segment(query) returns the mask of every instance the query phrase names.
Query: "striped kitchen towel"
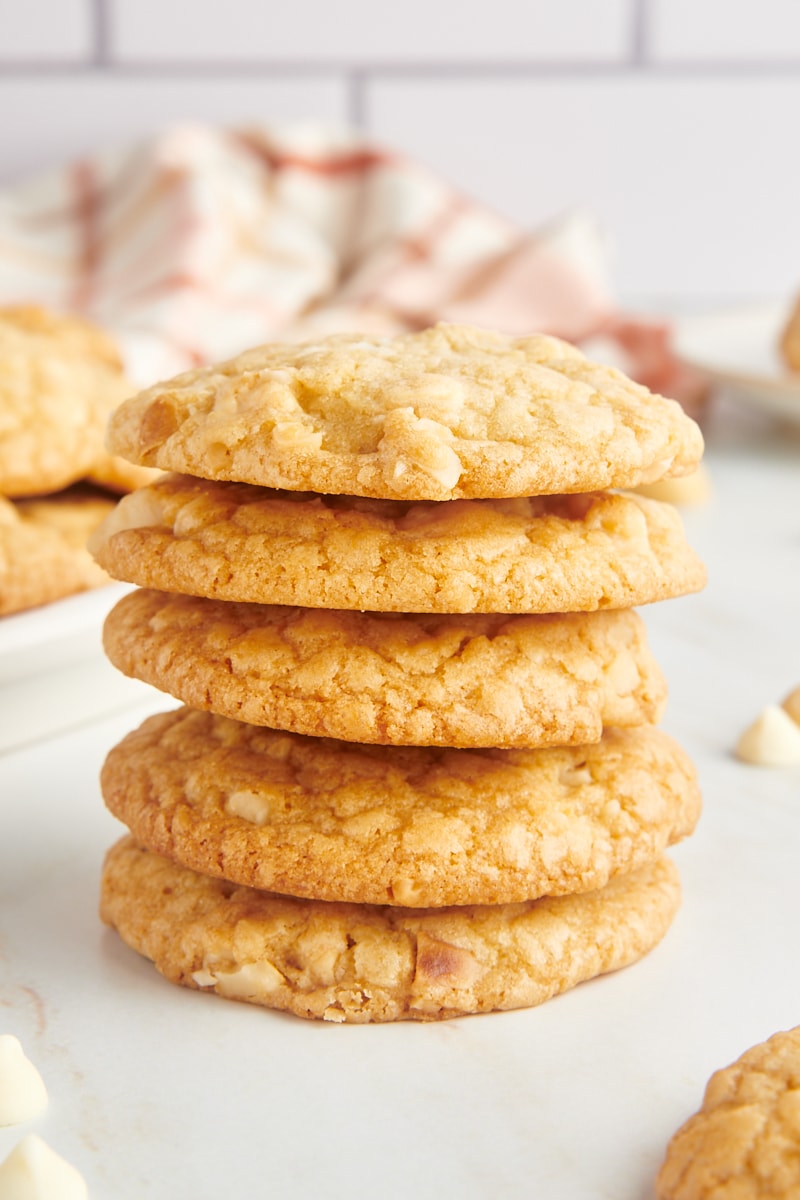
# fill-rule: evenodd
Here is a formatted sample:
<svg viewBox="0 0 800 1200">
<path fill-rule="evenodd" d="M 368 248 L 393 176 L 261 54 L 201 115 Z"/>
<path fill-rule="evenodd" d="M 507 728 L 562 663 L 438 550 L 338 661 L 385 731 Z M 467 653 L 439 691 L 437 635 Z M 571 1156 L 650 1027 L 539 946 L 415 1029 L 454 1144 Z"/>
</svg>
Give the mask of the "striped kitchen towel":
<svg viewBox="0 0 800 1200">
<path fill-rule="evenodd" d="M 0 304 L 29 302 L 83 314 L 111 331 L 120 345 L 131 379 L 142 385 L 271 339 L 294 340 L 342 330 L 393 332 L 421 328 L 438 320 L 462 321 L 511 333 L 550 332 L 587 346 L 652 387 L 695 407 L 703 389 L 672 357 L 668 327 L 619 313 L 604 280 L 604 243 L 590 220 L 573 216 L 531 233 L 459 192 L 433 172 L 358 135 L 314 126 L 238 129 L 185 125 L 171 128 L 144 142 L 81 160 L 37 178 L 0 190 Z"/>
</svg>

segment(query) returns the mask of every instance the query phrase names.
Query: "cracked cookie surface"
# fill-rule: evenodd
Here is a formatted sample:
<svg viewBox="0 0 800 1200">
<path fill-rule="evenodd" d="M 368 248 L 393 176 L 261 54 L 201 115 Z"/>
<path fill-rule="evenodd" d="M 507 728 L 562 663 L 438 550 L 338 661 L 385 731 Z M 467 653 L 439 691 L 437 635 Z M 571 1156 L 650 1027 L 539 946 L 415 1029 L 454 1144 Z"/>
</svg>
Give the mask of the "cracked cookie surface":
<svg viewBox="0 0 800 1200">
<path fill-rule="evenodd" d="M 155 589 L 236 601 L 395 612 L 562 612 L 631 607 L 698 590 L 705 583 L 705 569 L 686 541 L 680 517 L 673 506 L 625 495 L 604 493 L 514 499 L 407 502 L 274 491 L 245 484 L 206 481 L 173 474 L 123 500 L 91 542 L 96 558 L 114 577 Z"/>
<path fill-rule="evenodd" d="M 524 751 L 481 751 L 359 745 L 280 732 L 185 708 L 149 718 L 109 753 L 100 776 L 106 804 L 146 848 L 203 873 L 258 888 L 315 899 L 412 906 L 506 903 L 600 888 L 613 876 L 653 860 L 669 845 L 690 834 L 700 813 L 700 798 L 695 771 L 680 747 L 659 730 L 608 731 L 597 745 Z"/>
<path fill-rule="evenodd" d="M 585 980 L 636 961 L 656 945 L 670 925 L 680 902 L 680 882 L 674 865 L 665 858 L 614 879 L 601 891 L 536 900 L 521 904 L 428 909 L 342 904 L 289 898 L 203 876 L 143 849 L 127 836 L 109 850 L 102 873 L 101 916 L 128 945 L 146 957 L 172 982 L 299 1015 L 339 1022 L 434 1020 L 468 1014 L 537 1005 Z"/>
<path fill-rule="evenodd" d="M 735 1063 L 716 1072 L 708 1082 L 701 1109 L 691 1117 L 671 1139 L 657 1182 L 657 1200 L 795 1200 L 800 1194 L 800 1027 L 777 1033 L 765 1042 L 748 1049 Z"/>
<path fill-rule="evenodd" d="M 230 480 L 292 490 L 416 500 L 527 496 L 634 486 L 690 471 L 702 455 L 702 434 L 677 403 L 654 394 L 610 367 L 593 363 L 574 347 L 548 336 L 515 338 L 459 325 L 442 325 L 389 339 L 341 334 L 313 344 L 272 344 L 252 349 L 229 361 L 183 374 L 128 399 L 110 420 L 107 448 L 133 462 L 211 479 Z"/>
<path fill-rule="evenodd" d="M 251 723 L 355 742 L 409 745 L 528 747 L 595 742 L 607 725 L 629 727 L 658 721 L 667 696 L 663 677 L 647 645 L 644 623 L 634 610 L 555 615 L 422 615 L 381 614 L 232 603 L 139 589 L 122 598 L 110 612 L 104 626 L 104 648 L 112 663 L 125 673 L 155 685 L 193 707 Z"/>
</svg>

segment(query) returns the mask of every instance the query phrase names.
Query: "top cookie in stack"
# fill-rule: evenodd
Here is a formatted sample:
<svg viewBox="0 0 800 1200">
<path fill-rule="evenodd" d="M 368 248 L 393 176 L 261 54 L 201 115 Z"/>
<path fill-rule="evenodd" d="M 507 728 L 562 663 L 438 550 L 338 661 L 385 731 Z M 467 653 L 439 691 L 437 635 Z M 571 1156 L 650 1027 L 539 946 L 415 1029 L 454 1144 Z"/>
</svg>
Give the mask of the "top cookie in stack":
<svg viewBox="0 0 800 1200">
<path fill-rule="evenodd" d="M 189 372 L 140 394 L 113 415 L 108 436 L 111 451 L 134 462 L 211 479 L 240 481 L 275 488 L 405 500 L 443 500 L 532 496 L 631 487 L 691 471 L 700 459 L 703 444 L 699 429 L 674 402 L 652 394 L 614 369 L 590 362 L 577 349 L 549 336 L 512 338 L 462 326 L 440 325 L 422 332 L 384 339 L 339 335 L 318 344 L 262 346 L 216 367 Z"/>
<path fill-rule="evenodd" d="M 316 345 L 264 346 L 221 365 L 183 375 L 125 402 L 110 421 L 109 449 L 140 464 L 177 472 L 123 500 L 92 542 L 97 559 L 111 574 L 141 585 L 108 616 L 105 647 L 115 665 L 168 691 L 191 708 L 152 721 L 110 753 L 102 781 L 107 802 L 146 849 L 124 842 L 107 858 L 102 915 L 173 979 L 308 1015 L 351 1020 L 444 1016 L 531 1003 L 643 954 L 664 933 L 677 903 L 678 881 L 660 851 L 692 830 L 700 807 L 694 774 L 681 749 L 653 727 L 663 709 L 665 686 L 633 606 L 697 590 L 706 578 L 672 508 L 614 491 L 693 470 L 702 453 L 702 435 L 681 409 L 552 337 L 509 338 L 465 327 L 439 326 L 389 340 L 339 335 Z M 556 924 L 565 936 L 541 978 L 542 935 Z M 243 925 L 258 935 L 244 947 Z"/>
</svg>

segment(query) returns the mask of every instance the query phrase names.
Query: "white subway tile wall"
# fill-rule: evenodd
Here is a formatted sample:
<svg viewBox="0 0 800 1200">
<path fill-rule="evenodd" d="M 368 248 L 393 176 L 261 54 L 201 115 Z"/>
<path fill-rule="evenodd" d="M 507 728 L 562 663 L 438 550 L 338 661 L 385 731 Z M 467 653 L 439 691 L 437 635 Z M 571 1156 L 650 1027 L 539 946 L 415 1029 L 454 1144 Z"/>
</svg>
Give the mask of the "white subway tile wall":
<svg viewBox="0 0 800 1200">
<path fill-rule="evenodd" d="M 576 208 L 596 214 L 614 247 L 611 276 L 622 300 L 709 302 L 788 295 L 800 287 L 800 157 L 797 152 L 800 105 L 800 0 L 459 0 L 407 0 L 395 6 L 368 0 L 300 0 L 281 6 L 251 0 L 0 0 L 0 183 L 19 179 L 72 157 L 139 137 L 177 120 L 274 124 L 308 119 L 360 128 L 376 142 L 401 149 L 529 229 Z"/>
<path fill-rule="evenodd" d="M 515 0 L 448 0 L 405 0 L 399 4 L 377 3 L 373 0 L 295 0 L 289 5 L 259 5 L 253 0 L 178 0 L 111 0 L 114 32 L 113 53 L 116 61 L 164 59 L 185 62 L 213 59 L 336 62 L 367 67 L 389 63 L 544 62 L 563 59 L 594 62 L 623 61 L 628 50 L 630 0 L 559 0 L 558 4 Z"/>
<path fill-rule="evenodd" d="M 7 0 L 0 0 L 0 65 L 16 62 L 24 62 L 34 66 L 40 63 L 56 62 L 60 63 L 85 61 L 92 53 L 95 35 L 93 7 L 84 0 Z"/>
<path fill-rule="evenodd" d="M 653 56 L 655 61 L 756 63 L 793 62 L 796 67 L 800 58 L 800 4 L 795 0 L 653 0 L 651 23 Z"/>
<path fill-rule="evenodd" d="M 107 150 L 156 132 L 167 124 L 197 121 L 231 125 L 322 119 L 340 125 L 347 121 L 347 88 L 344 81 L 331 76 L 293 77 L 257 73 L 192 76 L 179 76 L 172 72 L 132 76 L 114 71 L 8 73 L 0 72 L 0 112 L 25 114 L 24 121 L 3 123 L 0 148 L 0 168 L 5 179 L 20 178 L 46 167 L 59 165 L 88 152 Z"/>
<path fill-rule="evenodd" d="M 370 104 L 375 126 L 390 143 L 418 156 L 465 189 L 532 229 L 566 207 L 589 209 L 610 234 L 613 248 L 611 275 L 624 295 L 745 297 L 800 286 L 800 211 L 799 162 L 787 162 L 787 121 L 775 114 L 800 113 L 800 78 L 671 76 L 617 72 L 603 75 L 516 79 L 388 80 L 374 83 Z"/>
</svg>

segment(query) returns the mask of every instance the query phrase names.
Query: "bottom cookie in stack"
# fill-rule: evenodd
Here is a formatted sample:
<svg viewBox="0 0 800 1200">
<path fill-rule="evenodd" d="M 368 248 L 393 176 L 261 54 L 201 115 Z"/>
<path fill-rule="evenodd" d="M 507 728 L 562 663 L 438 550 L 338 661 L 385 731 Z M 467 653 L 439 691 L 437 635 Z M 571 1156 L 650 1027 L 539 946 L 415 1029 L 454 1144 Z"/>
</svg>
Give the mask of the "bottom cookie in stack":
<svg viewBox="0 0 800 1200">
<path fill-rule="evenodd" d="M 488 1011 L 533 1006 L 589 978 L 626 966 L 646 954 L 664 935 L 678 906 L 680 890 L 676 868 L 665 858 L 613 881 L 600 891 L 510 905 L 409 909 L 297 899 L 208 878 L 141 848 L 131 837 L 112 846 L 105 863 L 101 913 L 128 944 L 151 960 L 170 981 L 305 1016 L 357 1023 L 411 1019 L 431 1020 Z"/>
<path fill-rule="evenodd" d="M 597 745 L 509 751 L 366 746 L 254 727 L 216 715 L 183 708 L 149 719 L 109 753 L 101 780 L 107 805 L 133 832 L 109 851 L 103 873 L 101 915 L 127 942 L 174 982 L 305 1016 L 354 1022 L 433 1019 L 534 1005 L 593 976 L 620 968 L 644 956 L 664 935 L 680 903 L 679 879 L 662 850 L 693 831 L 701 801 L 692 765 L 677 743 L 649 725 L 630 731 L 608 730 Z"/>
</svg>

